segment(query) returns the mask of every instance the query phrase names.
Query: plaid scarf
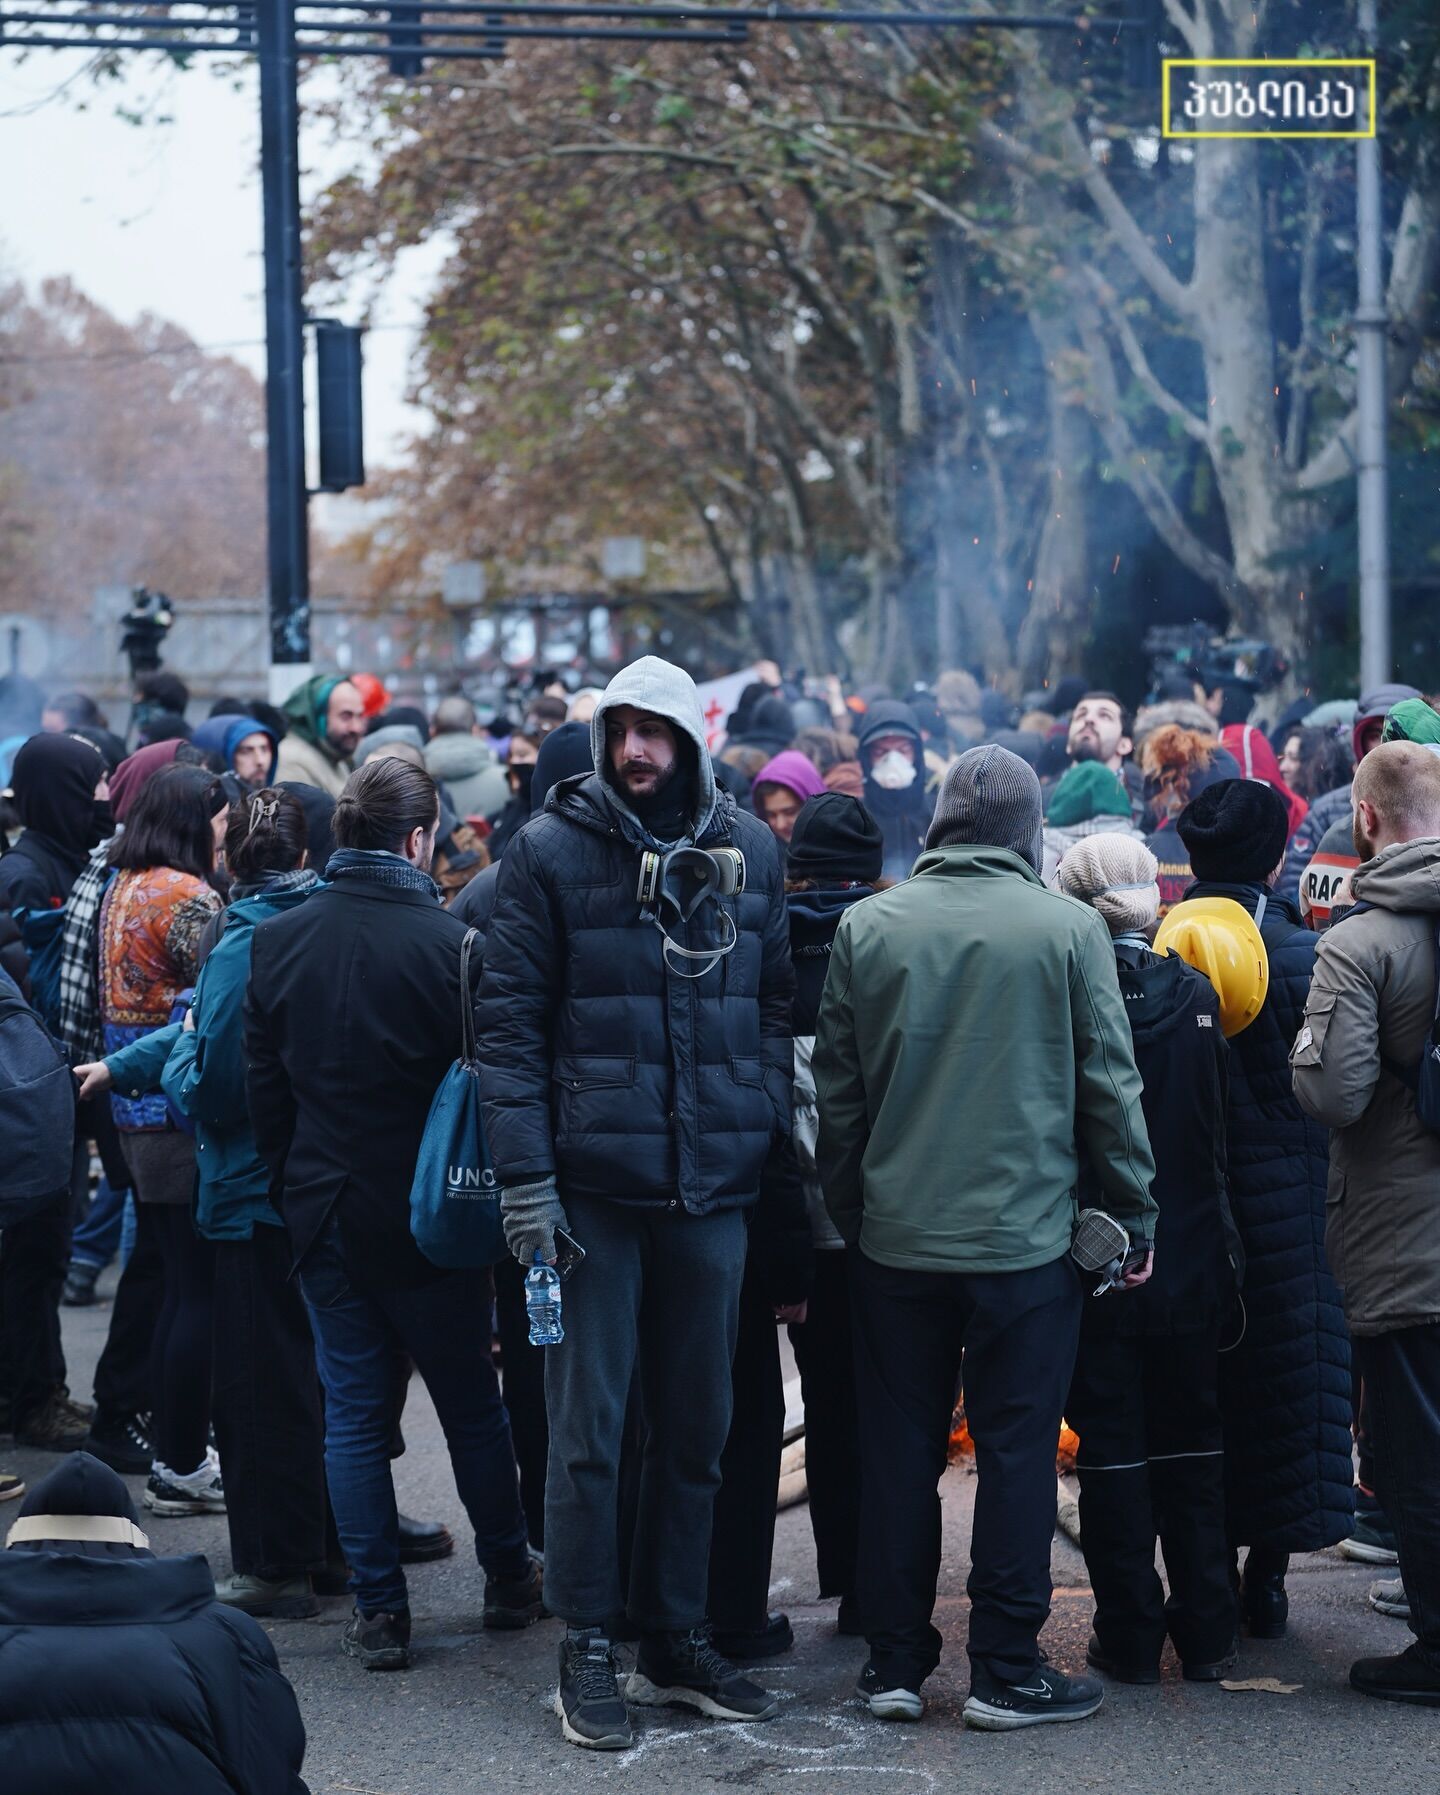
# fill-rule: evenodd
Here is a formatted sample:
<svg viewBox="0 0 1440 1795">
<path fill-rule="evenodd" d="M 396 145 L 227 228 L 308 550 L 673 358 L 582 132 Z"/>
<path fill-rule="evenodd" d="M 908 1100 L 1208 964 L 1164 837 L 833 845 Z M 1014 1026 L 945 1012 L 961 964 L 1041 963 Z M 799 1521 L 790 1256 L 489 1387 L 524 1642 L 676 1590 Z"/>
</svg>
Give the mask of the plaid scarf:
<svg viewBox="0 0 1440 1795">
<path fill-rule="evenodd" d="M 93 849 L 86 867 L 77 878 L 68 895 L 60 951 L 58 1028 L 62 1041 L 77 1064 L 94 1062 L 103 1056 L 98 989 L 98 932 L 101 901 L 112 874 L 107 862 L 110 840 Z"/>
</svg>

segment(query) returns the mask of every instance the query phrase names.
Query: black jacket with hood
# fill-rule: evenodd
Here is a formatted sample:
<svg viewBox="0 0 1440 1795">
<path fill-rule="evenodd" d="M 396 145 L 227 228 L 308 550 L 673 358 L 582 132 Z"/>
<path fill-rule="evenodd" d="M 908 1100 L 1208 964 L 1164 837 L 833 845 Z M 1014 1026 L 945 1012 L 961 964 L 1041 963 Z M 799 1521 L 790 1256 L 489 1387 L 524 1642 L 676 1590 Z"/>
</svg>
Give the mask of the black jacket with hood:
<svg viewBox="0 0 1440 1795">
<path fill-rule="evenodd" d="M 696 689 L 687 675 L 655 657 L 644 657 L 613 679 L 592 720 L 593 773 L 564 780 L 550 792 L 543 812 L 515 837 L 502 863 L 488 936 L 478 1017 L 486 1130 L 502 1186 L 556 1175 L 560 1192 L 703 1213 L 753 1203 L 771 1144 L 790 1127 L 792 978 L 781 866 L 771 832 L 715 788 Z M 747 883 L 738 897 L 705 900 L 689 922 L 669 924 L 669 938 L 690 949 L 720 945 L 734 928 L 735 947 L 698 978 L 681 976 L 665 963 L 661 931 L 642 915 L 637 890 L 643 852 L 657 845 L 606 776 L 605 714 L 623 704 L 663 717 L 693 745 L 697 792 L 689 833 L 704 848 L 732 845 L 744 853 Z"/>
<path fill-rule="evenodd" d="M 858 734 L 859 756 L 865 783 L 864 805 L 880 826 L 884 841 L 883 877 L 899 881 L 908 877 L 923 848 L 936 803 L 928 792 L 923 738 L 916 714 L 908 703 L 882 699 L 870 705 Z M 873 777 L 874 743 L 888 735 L 904 735 L 913 739 L 916 776 L 912 784 L 900 791 L 881 787 Z"/>
<path fill-rule="evenodd" d="M 16 807 L 25 828 L 17 843 L 0 859 L 0 911 L 40 911 L 62 907 L 76 878 L 85 867 L 91 847 L 108 833 L 94 799 L 94 790 L 106 771 L 104 760 L 94 744 L 63 732 L 32 736 L 17 753 L 13 773 Z"/>
<path fill-rule="evenodd" d="M 1231 1040 L 1227 1137 L 1231 1204 L 1246 1256 L 1243 1311 L 1233 1348 L 1222 1353 L 1220 1394 L 1225 1425 L 1227 1509 L 1235 1542 L 1293 1552 L 1321 1549 L 1349 1534 L 1353 1503 L 1350 1352 L 1340 1290 L 1328 1264 L 1324 1242 L 1329 1152 L 1329 1132 L 1305 1113 L 1293 1094 L 1289 1054 L 1303 1021 L 1319 937 L 1302 927 L 1293 904 L 1268 893 L 1260 929 L 1269 960 L 1269 993 L 1257 1019 Z M 1257 885 L 1196 882 L 1185 896 L 1231 898 L 1254 916 L 1263 890 Z"/>
<path fill-rule="evenodd" d="M 1117 975 L 1144 1089 L 1142 1104 L 1157 1167 L 1151 1192 L 1159 1206 L 1155 1268 L 1149 1284 L 1118 1299 L 1111 1293 L 1087 1301 L 1083 1324 L 1087 1335 L 1167 1335 L 1218 1330 L 1231 1308 L 1244 1262 L 1227 1195 L 1224 1122 L 1228 1079 L 1228 1049 L 1219 1021 L 1219 998 L 1208 980 L 1173 952 L 1164 956 L 1122 946 L 1117 952 Z M 1083 1166 L 1079 1193 L 1082 1206 L 1106 1207 L 1091 1166 Z"/>
<path fill-rule="evenodd" d="M 0 1550 L 0 1786 L 10 1795 L 307 1795 L 300 1771 L 306 1739 L 296 1701 L 265 1631 L 251 1617 L 217 1602 L 211 1572 L 202 1556 L 157 1557 L 143 1546 L 45 1538 Z M 119 1477 L 87 1454 L 73 1454 L 24 1500 L 20 1517 L 106 1516 L 135 1524 L 135 1510 Z"/>
</svg>

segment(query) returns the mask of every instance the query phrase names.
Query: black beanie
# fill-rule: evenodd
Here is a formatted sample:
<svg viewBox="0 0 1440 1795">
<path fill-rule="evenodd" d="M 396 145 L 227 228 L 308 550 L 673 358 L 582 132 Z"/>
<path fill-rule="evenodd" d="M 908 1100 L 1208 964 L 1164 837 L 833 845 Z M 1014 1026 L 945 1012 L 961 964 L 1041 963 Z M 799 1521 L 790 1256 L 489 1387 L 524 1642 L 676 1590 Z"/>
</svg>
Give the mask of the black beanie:
<svg viewBox="0 0 1440 1795">
<path fill-rule="evenodd" d="M 881 876 L 884 852 L 883 838 L 879 826 L 860 800 L 844 793 L 827 792 L 809 799 L 796 815 L 788 851 L 786 872 L 789 878 L 855 882 L 874 885 Z"/>
<path fill-rule="evenodd" d="M 1189 854 L 1192 871 L 1199 880 L 1234 883 L 1263 883 L 1284 857 L 1289 830 L 1289 814 L 1286 804 L 1267 784 L 1243 779 L 1226 779 L 1203 789 L 1179 816 L 1176 829 Z"/>
</svg>

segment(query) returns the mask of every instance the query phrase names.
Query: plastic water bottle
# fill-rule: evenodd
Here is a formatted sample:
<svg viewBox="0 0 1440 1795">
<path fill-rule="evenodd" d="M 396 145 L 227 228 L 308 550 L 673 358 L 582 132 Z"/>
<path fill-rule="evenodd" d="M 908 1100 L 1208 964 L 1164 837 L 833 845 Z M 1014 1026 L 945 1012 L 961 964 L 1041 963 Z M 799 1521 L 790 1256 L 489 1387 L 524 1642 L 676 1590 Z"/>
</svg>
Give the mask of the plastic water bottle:
<svg viewBox="0 0 1440 1795">
<path fill-rule="evenodd" d="M 543 1347 L 560 1343 L 564 1337 L 561 1315 L 562 1299 L 560 1280 L 555 1268 L 545 1263 L 537 1250 L 532 1267 L 528 1271 L 525 1279 L 526 1307 L 529 1320 L 529 1340 L 532 1345 Z"/>
</svg>

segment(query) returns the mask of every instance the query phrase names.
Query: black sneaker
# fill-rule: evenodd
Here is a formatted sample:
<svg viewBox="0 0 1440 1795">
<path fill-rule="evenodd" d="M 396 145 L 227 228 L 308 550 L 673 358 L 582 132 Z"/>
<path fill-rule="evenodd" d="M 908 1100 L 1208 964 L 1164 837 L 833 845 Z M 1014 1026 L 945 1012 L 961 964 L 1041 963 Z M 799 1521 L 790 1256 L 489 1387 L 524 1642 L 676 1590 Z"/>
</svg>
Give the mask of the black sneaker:
<svg viewBox="0 0 1440 1795">
<path fill-rule="evenodd" d="M 1417 1641 L 1399 1655 L 1361 1660 L 1352 1666 L 1349 1676 L 1351 1686 L 1362 1693 L 1375 1698 L 1414 1705 L 1440 1707 L 1440 1669 L 1423 1658 Z"/>
<path fill-rule="evenodd" d="M 118 1472 L 131 1474 L 149 1472 L 154 1459 L 154 1449 L 141 1417 L 134 1415 L 112 1418 L 97 1414 L 85 1443 L 85 1450 Z"/>
<path fill-rule="evenodd" d="M 341 1643 L 344 1654 L 357 1659 L 366 1670 L 385 1671 L 409 1668 L 411 1660 L 410 1646 L 411 1620 L 408 1612 L 365 1615 L 357 1608 L 344 1630 Z"/>
<path fill-rule="evenodd" d="M 1192 1682 L 1217 1682 L 1231 1673 L 1238 1663 L 1238 1642 L 1232 1642 L 1229 1650 L 1216 1660 L 1197 1660 L 1182 1659 L 1182 1673 L 1184 1680 Z"/>
<path fill-rule="evenodd" d="M 1372 1564 L 1392 1565 L 1398 1563 L 1398 1549 L 1393 1527 L 1383 1509 L 1377 1507 L 1357 1508 L 1351 1535 L 1338 1543 L 1340 1552 L 1353 1561 Z"/>
<path fill-rule="evenodd" d="M 554 1710 L 561 1719 L 564 1739 L 579 1747 L 600 1750 L 621 1750 L 633 1745 L 633 1733 L 624 1701 L 619 1693 L 616 1662 L 610 1640 L 596 1628 L 568 1632 L 559 1649 L 560 1674 Z"/>
<path fill-rule="evenodd" d="M 734 1662 L 747 1662 L 775 1657 L 790 1651 L 794 1644 L 794 1633 L 788 1618 L 783 1612 L 773 1611 L 768 1613 L 763 1624 L 756 1628 L 740 1630 L 716 1630 L 712 1632 L 712 1642 L 721 1655 Z"/>
<path fill-rule="evenodd" d="M 72 1261 L 67 1269 L 60 1302 L 66 1306 L 78 1307 L 91 1306 L 97 1302 L 96 1286 L 102 1267 L 83 1261 Z"/>
<path fill-rule="evenodd" d="M 532 1558 L 527 1574 L 521 1578 L 504 1579 L 487 1576 L 484 1599 L 483 1626 L 488 1629 L 521 1629 L 547 1616 L 543 1600 L 543 1575 L 541 1566 Z"/>
<path fill-rule="evenodd" d="M 626 1699 L 643 1706 L 683 1706 L 716 1719 L 754 1721 L 770 1720 L 779 1712 L 778 1699 L 742 1676 L 715 1647 L 706 1628 L 698 1628 L 689 1632 L 644 1636 L 640 1642 L 636 1666 L 627 1683 Z"/>
<path fill-rule="evenodd" d="M 1093 1631 L 1089 1638 L 1086 1655 L 1087 1664 L 1110 1680 L 1138 1686 L 1158 1685 L 1162 1679 L 1158 1661 L 1153 1662 L 1126 1659 L 1106 1651 L 1097 1634 Z"/>
<path fill-rule="evenodd" d="M 442 1522 L 418 1520 L 399 1514 L 398 1519 L 399 1559 L 402 1564 L 426 1562 L 442 1559 L 452 1555 L 455 1549 L 453 1537 Z"/>
<path fill-rule="evenodd" d="M 1067 1676 L 1042 1660 L 1022 1683 L 1003 1683 L 978 1662 L 972 1665 L 971 1688 L 962 1713 L 965 1723 L 980 1730 L 1007 1731 L 1035 1725 L 1078 1721 L 1090 1717 L 1103 1705 L 1104 1688 L 1092 1679 Z"/>
<path fill-rule="evenodd" d="M 919 1721 L 924 1711 L 924 1703 L 918 1689 L 911 1689 L 882 1674 L 871 1660 L 865 1665 L 857 1684 L 857 1691 L 866 1702 L 872 1715 L 878 1719 L 907 1722 Z"/>
</svg>

